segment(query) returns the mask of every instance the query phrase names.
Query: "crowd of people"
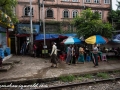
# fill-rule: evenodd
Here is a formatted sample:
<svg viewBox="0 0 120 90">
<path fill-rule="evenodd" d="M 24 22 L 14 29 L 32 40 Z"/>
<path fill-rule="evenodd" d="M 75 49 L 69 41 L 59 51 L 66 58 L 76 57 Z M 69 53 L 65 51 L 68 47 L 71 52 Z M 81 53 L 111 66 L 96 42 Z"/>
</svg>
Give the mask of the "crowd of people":
<svg viewBox="0 0 120 90">
<path fill-rule="evenodd" d="M 87 47 L 75 45 L 68 45 L 66 49 L 67 50 L 63 52 L 67 55 L 65 56 L 64 56 L 66 64 L 70 65 L 72 64 L 76 65 L 78 63 L 83 63 L 83 65 L 88 58 L 87 57 L 89 57 L 89 59 L 93 61 L 94 65 L 94 67 L 97 67 L 98 65 L 98 60 L 99 52 L 107 52 L 111 50 L 106 49 L 105 47 L 102 49 L 100 48 L 95 44 L 93 48 L 91 50 L 87 48 L 89 47 L 85 46 Z M 56 43 L 54 42 L 53 41 L 50 55 L 51 57 L 51 63 L 52 63 L 51 67 L 58 67 L 57 63 L 59 62 L 59 55 L 64 53 L 60 53 L 58 53 L 58 49 Z M 42 55 L 42 50 L 43 46 L 41 44 L 37 45 L 35 44 L 37 43 L 33 43 L 33 53 L 34 51 L 33 56 L 35 57 L 39 55 Z M 27 53 L 28 52 L 30 47 L 29 48 L 29 43 L 28 46 L 26 42 L 24 42 L 21 47 L 21 54 L 23 54 L 23 55 Z M 118 54 L 118 50 L 119 52 L 120 50 L 118 47 L 116 50 L 112 48 L 111 51 L 114 51 L 117 55 Z"/>
<path fill-rule="evenodd" d="M 64 57 L 65 59 L 66 64 L 71 65 L 72 64 L 76 65 L 78 63 L 83 63 L 84 65 L 87 56 L 90 56 L 90 59 L 91 57 L 94 64 L 94 67 L 97 67 L 98 65 L 98 60 L 97 56 L 98 58 L 98 53 L 99 51 L 97 45 L 95 44 L 93 48 L 94 49 L 90 51 L 90 49 L 89 51 L 87 47 L 85 48 L 81 46 L 79 47 L 75 45 L 69 45 L 67 48 L 66 57 Z M 58 64 L 59 59 L 58 61 L 57 52 L 57 48 L 56 43 L 53 43 L 51 54 L 50 53 L 51 59 L 51 63 L 52 63 L 51 67 L 58 67 L 57 62 Z"/>
<path fill-rule="evenodd" d="M 116 48 L 105 48 L 105 47 L 102 49 L 98 47 L 97 47 L 96 43 L 93 48 L 91 50 L 87 47 L 75 45 L 67 45 L 67 46 L 66 50 L 62 51 L 63 49 L 63 48 L 59 51 L 65 52 L 63 53 L 67 55 L 64 56 L 66 64 L 70 65 L 72 64 L 76 65 L 78 63 L 83 63 L 83 65 L 88 58 L 87 57 L 89 57 L 89 59 L 93 61 L 94 67 L 97 67 L 98 65 L 98 60 L 99 52 L 107 53 L 108 52 L 114 52 L 116 56 L 117 55 L 120 55 L 120 49 L 119 47 L 115 49 Z M 51 67 L 58 67 L 58 64 L 57 63 L 59 62 L 60 54 L 64 54 L 62 53 L 58 53 L 58 51 L 57 44 L 54 42 L 52 42 L 52 46 L 50 55 L 51 57 L 51 63 L 52 63 Z M 39 56 L 39 55 L 42 56 L 42 52 L 43 46 L 41 43 L 35 43 L 34 41 L 33 45 L 32 50 L 33 53 L 32 53 L 34 57 Z M 20 54 L 21 53 L 23 55 L 25 55 L 29 53 L 30 51 L 31 46 L 29 42 L 28 44 L 25 40 L 21 46 Z M 2 59 L 0 56 L 0 67 L 2 67 Z"/>
<path fill-rule="evenodd" d="M 92 58 L 94 65 L 94 67 L 98 66 L 98 62 L 97 57 L 99 51 L 97 45 L 94 45 L 93 50 L 90 51 L 90 49 L 89 51 L 87 47 L 85 48 L 81 46 L 78 48 L 75 47 L 75 45 L 69 45 L 67 49 L 67 53 L 66 62 L 68 65 L 73 64 L 79 63 L 83 63 L 84 65 L 87 56 L 90 56 L 88 57 Z"/>
</svg>

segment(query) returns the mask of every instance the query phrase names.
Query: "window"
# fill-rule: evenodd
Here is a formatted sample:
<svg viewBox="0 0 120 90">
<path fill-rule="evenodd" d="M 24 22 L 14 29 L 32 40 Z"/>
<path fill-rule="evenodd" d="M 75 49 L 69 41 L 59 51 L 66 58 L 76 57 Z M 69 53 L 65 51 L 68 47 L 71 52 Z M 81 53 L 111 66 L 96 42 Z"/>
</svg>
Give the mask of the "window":
<svg viewBox="0 0 120 90">
<path fill-rule="evenodd" d="M 53 17 L 53 12 L 50 8 L 48 11 L 47 9 L 47 17 Z"/>
<path fill-rule="evenodd" d="M 99 3 L 101 1 L 97 0 L 94 0 L 94 3 Z"/>
<path fill-rule="evenodd" d="M 28 6 L 26 8 L 25 6 L 24 12 L 25 17 L 26 16 L 30 16 L 30 7 Z M 33 14 L 33 7 L 32 9 L 32 16 Z"/>
<path fill-rule="evenodd" d="M 105 5 L 106 4 L 110 4 L 110 0 L 104 0 Z"/>
<path fill-rule="evenodd" d="M 72 0 L 72 2 L 78 2 L 78 0 Z"/>
<path fill-rule="evenodd" d="M 86 0 L 87 3 L 90 3 L 92 1 L 90 0 Z"/>
<path fill-rule="evenodd" d="M 75 10 L 72 12 L 72 16 L 73 18 L 77 16 L 78 13 L 77 10 Z"/>
<path fill-rule="evenodd" d="M 69 12 L 70 11 L 67 10 L 63 11 L 63 16 L 64 18 L 68 18 L 69 16 Z"/>
</svg>

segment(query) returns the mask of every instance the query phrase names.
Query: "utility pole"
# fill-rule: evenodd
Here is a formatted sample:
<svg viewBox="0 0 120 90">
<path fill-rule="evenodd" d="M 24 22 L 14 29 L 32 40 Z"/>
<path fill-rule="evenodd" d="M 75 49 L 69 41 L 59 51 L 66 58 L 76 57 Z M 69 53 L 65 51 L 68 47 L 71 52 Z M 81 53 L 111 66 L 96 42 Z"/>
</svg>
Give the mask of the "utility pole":
<svg viewBox="0 0 120 90">
<path fill-rule="evenodd" d="M 39 15 L 39 21 L 40 29 L 41 31 L 41 10 L 40 12 L 41 8 L 40 10 L 41 6 L 40 0 L 38 0 L 38 3 L 39 7 L 38 5 Z M 40 31 L 38 32 L 40 33 Z"/>
<path fill-rule="evenodd" d="M 32 20 L 32 0 L 28 0 L 30 1 L 30 32 L 31 30 L 30 35 L 31 33 L 30 37 L 31 47 L 31 52 L 30 52 L 32 55 L 33 43 L 33 33 Z"/>
<path fill-rule="evenodd" d="M 43 11 L 42 9 L 43 12 L 42 13 L 43 17 L 42 15 L 43 19 L 43 27 L 44 39 L 44 44 L 43 48 L 46 49 L 47 48 L 45 38 L 46 40 L 45 33 L 46 35 L 45 30 L 45 21 L 44 17 L 45 19 L 44 14 L 44 0 L 42 0 Z"/>
</svg>

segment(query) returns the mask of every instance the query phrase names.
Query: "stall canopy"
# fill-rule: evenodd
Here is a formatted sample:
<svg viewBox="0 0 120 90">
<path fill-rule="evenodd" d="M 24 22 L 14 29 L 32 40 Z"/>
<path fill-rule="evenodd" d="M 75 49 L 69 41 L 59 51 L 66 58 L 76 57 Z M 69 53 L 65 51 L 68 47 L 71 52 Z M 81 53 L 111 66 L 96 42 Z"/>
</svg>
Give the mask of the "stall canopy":
<svg viewBox="0 0 120 90">
<path fill-rule="evenodd" d="M 75 37 L 77 35 L 75 34 L 45 34 L 45 39 L 53 39 L 62 38 L 66 38 L 70 36 Z M 43 40 L 44 38 L 44 34 L 38 34 L 37 36 L 36 34 L 35 40 Z"/>
<path fill-rule="evenodd" d="M 45 39 L 54 39 L 59 37 L 59 35 L 57 34 L 45 34 Z M 35 39 L 36 40 L 43 40 L 44 38 L 44 34 L 40 34 L 36 36 Z"/>
</svg>

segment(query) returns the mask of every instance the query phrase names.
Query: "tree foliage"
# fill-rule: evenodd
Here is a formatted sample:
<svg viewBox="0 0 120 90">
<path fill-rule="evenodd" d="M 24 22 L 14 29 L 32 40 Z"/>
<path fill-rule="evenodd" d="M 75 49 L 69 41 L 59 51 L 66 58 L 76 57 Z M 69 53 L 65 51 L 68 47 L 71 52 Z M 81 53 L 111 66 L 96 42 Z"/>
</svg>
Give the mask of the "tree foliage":
<svg viewBox="0 0 120 90">
<path fill-rule="evenodd" d="M 112 36 L 112 32 L 113 28 L 112 30 L 112 25 L 107 22 L 106 24 L 104 21 L 104 24 L 100 18 L 100 14 L 96 11 L 97 12 L 92 12 L 91 9 L 85 9 L 87 10 L 83 10 L 80 15 L 77 15 L 75 19 L 74 17 L 73 24 L 75 25 L 77 32 L 78 36 L 81 37 L 79 36 L 84 36 L 86 38 L 93 35 L 102 35 L 102 36 L 110 38 Z"/>
<path fill-rule="evenodd" d="M 17 18 L 14 12 L 16 12 L 14 10 L 15 6 L 16 8 L 17 0 L 0 0 L 0 10 L 1 10 L 8 15 L 11 19 L 13 23 L 14 23 L 18 22 Z"/>
<path fill-rule="evenodd" d="M 117 10 L 120 10 L 120 1 L 117 0 L 117 3 L 119 4 L 116 4 L 117 8 Z"/>
</svg>

